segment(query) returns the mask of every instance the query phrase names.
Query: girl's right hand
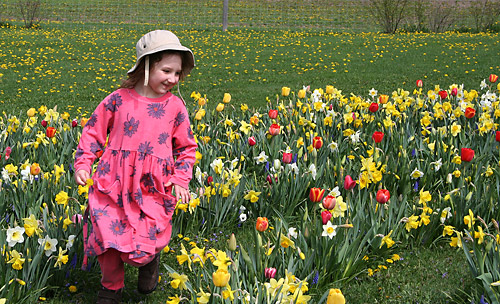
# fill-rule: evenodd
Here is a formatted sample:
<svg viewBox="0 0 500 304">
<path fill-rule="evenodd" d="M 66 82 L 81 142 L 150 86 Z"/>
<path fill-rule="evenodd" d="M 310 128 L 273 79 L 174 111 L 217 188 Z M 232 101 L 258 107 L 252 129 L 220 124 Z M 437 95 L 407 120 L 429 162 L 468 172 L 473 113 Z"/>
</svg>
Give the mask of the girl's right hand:
<svg viewBox="0 0 500 304">
<path fill-rule="evenodd" d="M 91 178 L 90 177 L 90 173 L 85 170 L 81 169 L 82 170 L 78 170 L 75 174 L 75 180 L 78 185 L 85 186 L 86 184 L 87 179 Z"/>
</svg>

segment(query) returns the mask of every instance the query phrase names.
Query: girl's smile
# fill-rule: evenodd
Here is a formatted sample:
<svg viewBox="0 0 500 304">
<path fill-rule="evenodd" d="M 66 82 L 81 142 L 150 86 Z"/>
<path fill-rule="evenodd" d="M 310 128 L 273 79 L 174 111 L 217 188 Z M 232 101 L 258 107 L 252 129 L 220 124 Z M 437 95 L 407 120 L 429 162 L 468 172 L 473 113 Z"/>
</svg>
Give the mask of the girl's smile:
<svg viewBox="0 0 500 304">
<path fill-rule="evenodd" d="M 170 54 L 168 55 L 164 55 L 160 61 L 154 64 L 150 70 L 150 75 L 147 87 L 143 86 L 141 81 L 136 86 L 136 90 L 140 95 L 151 98 L 157 98 L 163 96 L 168 92 L 179 82 L 182 69 L 182 59 L 180 55 L 176 54 Z"/>
</svg>

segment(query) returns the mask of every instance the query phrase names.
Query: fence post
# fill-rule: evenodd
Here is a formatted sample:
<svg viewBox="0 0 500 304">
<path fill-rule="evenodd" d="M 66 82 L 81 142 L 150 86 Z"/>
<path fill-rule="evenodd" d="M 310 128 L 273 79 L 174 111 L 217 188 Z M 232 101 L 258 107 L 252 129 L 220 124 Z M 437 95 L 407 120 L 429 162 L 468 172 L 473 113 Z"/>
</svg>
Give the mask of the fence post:
<svg viewBox="0 0 500 304">
<path fill-rule="evenodd" d="M 228 26 L 228 1 L 230 0 L 223 0 L 223 31 L 226 31 Z"/>
</svg>

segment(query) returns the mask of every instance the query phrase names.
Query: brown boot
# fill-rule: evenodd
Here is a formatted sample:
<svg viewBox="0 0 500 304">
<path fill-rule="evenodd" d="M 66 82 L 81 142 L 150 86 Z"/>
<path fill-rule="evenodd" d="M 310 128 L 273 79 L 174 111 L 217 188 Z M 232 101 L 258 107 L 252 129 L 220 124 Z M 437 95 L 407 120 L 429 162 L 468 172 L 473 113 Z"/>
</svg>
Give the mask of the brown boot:
<svg viewBox="0 0 500 304">
<path fill-rule="evenodd" d="M 154 291 L 158 284 L 159 276 L 160 254 L 159 252 L 151 262 L 145 265 L 146 266 L 139 267 L 138 282 L 138 291 L 143 294 L 148 294 Z"/>
<path fill-rule="evenodd" d="M 102 287 L 98 294 L 97 304 L 120 304 L 121 299 L 122 295 L 122 289 L 116 290 L 110 290 L 104 287 Z"/>
</svg>

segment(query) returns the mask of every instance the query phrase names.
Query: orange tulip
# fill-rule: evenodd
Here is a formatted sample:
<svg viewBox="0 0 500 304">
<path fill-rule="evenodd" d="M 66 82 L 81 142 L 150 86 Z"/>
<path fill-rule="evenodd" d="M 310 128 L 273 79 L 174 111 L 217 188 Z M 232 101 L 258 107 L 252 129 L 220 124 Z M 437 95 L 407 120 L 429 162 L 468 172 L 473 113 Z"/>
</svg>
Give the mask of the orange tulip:
<svg viewBox="0 0 500 304">
<path fill-rule="evenodd" d="M 388 101 L 389 97 L 390 96 L 386 95 L 383 94 L 379 96 L 379 103 L 382 104 L 386 104 Z"/>
<path fill-rule="evenodd" d="M 49 138 L 53 138 L 55 135 L 57 130 L 53 127 L 48 127 L 46 130 L 46 136 Z"/>
<path fill-rule="evenodd" d="M 263 231 L 267 230 L 269 223 L 268 224 L 268 219 L 265 217 L 258 217 L 257 219 L 256 226 L 256 230 L 260 232 L 265 232 Z"/>
<path fill-rule="evenodd" d="M 476 112 L 475 109 L 471 108 L 472 107 L 467 107 L 465 111 L 464 117 L 469 118 L 469 119 L 474 117 Z"/>
</svg>

